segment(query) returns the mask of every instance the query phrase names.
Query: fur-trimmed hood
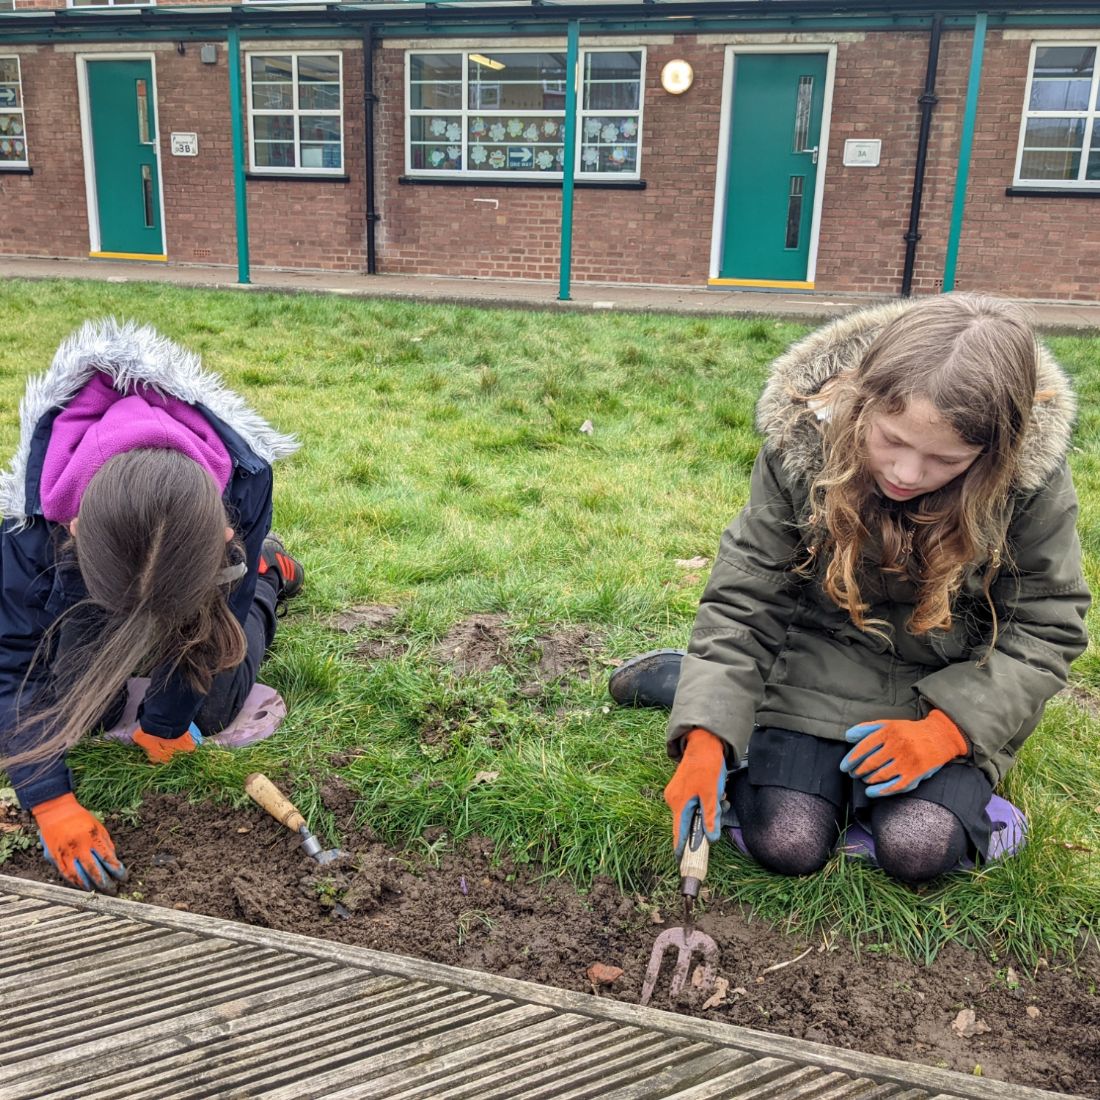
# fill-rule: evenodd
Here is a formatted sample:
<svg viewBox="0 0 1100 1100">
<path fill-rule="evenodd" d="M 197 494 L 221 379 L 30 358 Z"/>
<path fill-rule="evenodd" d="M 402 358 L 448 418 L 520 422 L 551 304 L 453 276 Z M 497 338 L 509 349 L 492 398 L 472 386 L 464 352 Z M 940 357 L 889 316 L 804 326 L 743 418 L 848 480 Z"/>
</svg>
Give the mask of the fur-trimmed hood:
<svg viewBox="0 0 1100 1100">
<path fill-rule="evenodd" d="M 774 362 L 769 379 L 757 407 L 757 426 L 781 458 L 785 472 L 795 483 L 809 483 L 823 466 L 822 439 L 813 409 L 793 397 L 798 394 L 815 395 L 826 381 L 843 370 L 854 366 L 884 327 L 915 304 L 910 301 L 899 301 L 861 310 L 834 321 L 792 346 Z M 1017 483 L 1022 491 L 1038 490 L 1067 454 L 1077 403 L 1069 380 L 1047 349 L 1041 345 L 1037 389 L 1053 394 L 1048 400 L 1035 403 L 1023 445 Z"/>
<path fill-rule="evenodd" d="M 162 395 L 204 407 L 240 436 L 257 457 L 269 463 L 293 453 L 299 447 L 294 437 L 277 432 L 216 375 L 203 369 L 200 358 L 149 327 L 110 318 L 86 323 L 61 344 L 47 372 L 29 379 L 20 407 L 21 433 L 19 446 L 9 468 L 0 475 L 0 512 L 7 519 L 27 520 L 26 479 L 36 426 L 49 411 L 65 407 L 97 371 L 109 376 L 113 388 L 123 393 L 136 386 L 145 386 Z"/>
</svg>

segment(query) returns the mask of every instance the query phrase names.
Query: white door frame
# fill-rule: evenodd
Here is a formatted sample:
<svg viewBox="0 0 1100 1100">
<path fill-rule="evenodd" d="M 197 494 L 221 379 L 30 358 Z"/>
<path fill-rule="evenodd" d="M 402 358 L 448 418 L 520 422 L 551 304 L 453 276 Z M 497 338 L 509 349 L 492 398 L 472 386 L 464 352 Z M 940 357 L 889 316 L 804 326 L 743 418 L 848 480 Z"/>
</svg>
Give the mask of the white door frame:
<svg viewBox="0 0 1100 1100">
<path fill-rule="evenodd" d="M 815 280 L 822 204 L 826 171 L 837 48 L 836 42 L 823 41 L 791 44 L 730 45 L 726 47 L 722 91 L 722 102 L 716 172 L 715 198 L 709 279 L 714 280 L 719 277 L 724 236 L 728 182 L 730 133 L 734 108 L 733 95 L 736 58 L 738 54 L 797 53 L 827 54 L 827 62 L 814 199 L 807 264 L 806 281 L 810 290 Z"/>
<path fill-rule="evenodd" d="M 95 176 L 94 147 L 92 134 L 87 64 L 97 61 L 148 60 L 151 65 L 151 104 L 155 134 L 154 151 L 157 167 L 159 208 L 163 251 L 166 257 L 168 252 L 167 231 L 164 214 L 163 171 L 157 88 L 156 55 L 150 52 L 99 52 L 76 55 L 76 61 L 82 148 L 84 160 L 89 234 L 89 252 L 94 254 L 102 251 L 101 230 L 98 213 L 98 200 Z"/>
</svg>

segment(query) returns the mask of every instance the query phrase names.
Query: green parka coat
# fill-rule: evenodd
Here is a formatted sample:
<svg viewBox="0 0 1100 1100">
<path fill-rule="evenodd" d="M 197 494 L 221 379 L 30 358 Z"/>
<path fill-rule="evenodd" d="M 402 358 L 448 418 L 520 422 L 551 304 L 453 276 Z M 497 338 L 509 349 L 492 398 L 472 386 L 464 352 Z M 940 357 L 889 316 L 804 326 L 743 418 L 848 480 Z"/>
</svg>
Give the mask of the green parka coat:
<svg viewBox="0 0 1100 1100">
<path fill-rule="evenodd" d="M 861 579 L 861 592 L 871 607 L 867 615 L 890 623 L 891 642 L 857 628 L 815 580 L 793 575 L 809 509 L 809 486 L 823 464 L 822 438 L 814 411 L 791 394 L 815 395 L 827 379 L 857 362 L 882 327 L 911 305 L 893 302 L 841 318 L 796 344 L 777 360 L 757 409 L 757 424 L 766 439 L 753 468 L 748 505 L 725 531 L 700 606 L 683 666 L 668 730 L 670 756 L 680 756 L 682 736 L 697 726 L 714 732 L 742 758 L 755 725 L 777 727 L 840 741 L 853 724 L 884 718 L 920 718 L 936 707 L 951 717 L 971 743 L 974 761 L 995 785 L 1012 764 L 1017 750 L 1039 722 L 1045 703 L 1065 685 L 1070 662 L 1087 646 L 1084 618 L 1089 602 L 1075 525 L 1077 503 L 1066 460 L 1076 402 L 1068 380 L 1046 350 L 1042 350 L 1038 388 L 1055 396 L 1034 406 L 1016 484 L 1008 542 L 1014 569 L 1002 568 L 991 589 L 1000 625 L 994 650 L 987 656 L 990 622 L 981 582 L 987 563 L 975 564 L 952 608 L 952 628 L 917 637 L 906 629 L 917 595 L 908 579 L 874 574 Z"/>
</svg>

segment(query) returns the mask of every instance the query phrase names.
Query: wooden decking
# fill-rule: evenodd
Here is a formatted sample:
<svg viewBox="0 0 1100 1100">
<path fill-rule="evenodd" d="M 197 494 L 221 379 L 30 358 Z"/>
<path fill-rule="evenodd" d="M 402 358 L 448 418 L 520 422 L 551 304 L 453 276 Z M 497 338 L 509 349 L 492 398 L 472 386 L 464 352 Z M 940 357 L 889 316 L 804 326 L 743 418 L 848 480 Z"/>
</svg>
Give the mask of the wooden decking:
<svg viewBox="0 0 1100 1100">
<path fill-rule="evenodd" d="M 287 1099 L 360 1097 L 397 1100 L 491 1100 L 498 1098 L 740 1100 L 1026 1100 L 1054 1094 L 908 1064 L 417 960 L 0 876 L 0 1099 L 52 1098 L 79 1100 L 187 1100 L 198 1097 Z"/>
</svg>

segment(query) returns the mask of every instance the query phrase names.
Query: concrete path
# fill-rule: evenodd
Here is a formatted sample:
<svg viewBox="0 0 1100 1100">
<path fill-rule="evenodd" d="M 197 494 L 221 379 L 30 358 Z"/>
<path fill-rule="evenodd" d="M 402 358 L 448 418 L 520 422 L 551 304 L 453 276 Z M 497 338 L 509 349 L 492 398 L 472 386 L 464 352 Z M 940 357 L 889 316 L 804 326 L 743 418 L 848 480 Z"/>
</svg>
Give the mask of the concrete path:
<svg viewBox="0 0 1100 1100">
<path fill-rule="evenodd" d="M 191 1100 L 197 1098 L 428 1100 L 668 1100 L 1036 1100 L 1056 1094 L 834 1048 L 542 986 L 256 927 L 0 876 L 0 1097 L 4 1100 Z"/>
<path fill-rule="evenodd" d="M 830 294 L 825 292 L 772 292 L 611 284 L 573 283 L 570 302 L 559 301 L 557 282 L 311 272 L 253 269 L 247 287 L 237 283 L 237 269 L 224 266 L 171 266 L 157 263 L 0 257 L 0 277 L 89 279 L 111 282 L 161 282 L 184 286 L 265 291 L 326 293 L 359 297 L 431 301 L 482 307 L 684 313 L 707 315 L 776 316 L 815 324 L 884 298 L 867 295 Z M 1082 303 L 1030 301 L 1025 304 L 1039 327 L 1047 333 L 1069 333 L 1100 328 L 1100 303 Z"/>
</svg>

